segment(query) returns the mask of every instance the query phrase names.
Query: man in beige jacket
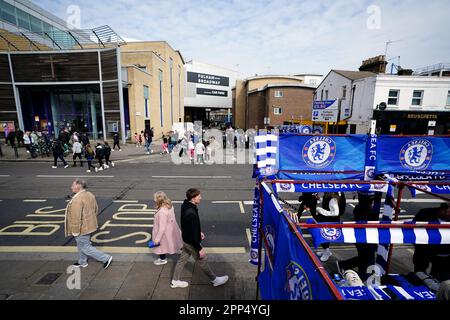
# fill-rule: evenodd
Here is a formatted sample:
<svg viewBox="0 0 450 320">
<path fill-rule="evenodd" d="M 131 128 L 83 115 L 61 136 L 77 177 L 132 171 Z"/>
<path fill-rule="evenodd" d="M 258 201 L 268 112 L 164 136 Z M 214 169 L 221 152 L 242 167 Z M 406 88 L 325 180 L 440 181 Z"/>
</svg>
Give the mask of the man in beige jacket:
<svg viewBox="0 0 450 320">
<path fill-rule="evenodd" d="M 65 215 L 65 234 L 67 237 L 74 236 L 76 241 L 79 254 L 79 261 L 73 265 L 76 267 L 80 267 L 84 268 L 88 266 L 87 259 L 89 256 L 103 263 L 104 269 L 108 268 L 112 260 L 112 256 L 104 253 L 94 248 L 90 240 L 90 235 L 98 229 L 97 217 L 98 211 L 98 206 L 94 195 L 86 190 L 87 185 L 85 181 L 77 178 L 72 184 L 71 189 L 74 194 L 75 194 L 67 205 Z"/>
</svg>

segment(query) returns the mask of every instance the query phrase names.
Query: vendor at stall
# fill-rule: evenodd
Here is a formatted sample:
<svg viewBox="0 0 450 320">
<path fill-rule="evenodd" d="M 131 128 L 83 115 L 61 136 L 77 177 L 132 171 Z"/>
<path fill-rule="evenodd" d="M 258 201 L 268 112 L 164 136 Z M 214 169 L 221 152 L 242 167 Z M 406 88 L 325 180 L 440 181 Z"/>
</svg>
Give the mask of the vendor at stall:
<svg viewBox="0 0 450 320">
<path fill-rule="evenodd" d="M 345 199 L 344 195 L 337 192 L 325 192 L 322 202 L 322 207 L 316 208 L 316 215 L 312 217 L 318 222 L 327 222 L 331 223 L 340 222 L 340 216 L 345 212 Z M 329 243 L 323 243 L 321 247 L 325 250 L 317 253 L 317 254 L 322 262 L 326 262 L 332 255 Z M 309 210 L 312 208 L 306 208 Z M 343 203 L 342 197 L 344 201 Z"/>
<path fill-rule="evenodd" d="M 369 275 L 367 272 L 368 267 L 375 264 L 375 256 L 377 249 L 377 244 L 359 243 L 355 243 L 357 251 L 357 256 L 349 259 L 337 262 L 338 271 L 342 274 L 346 270 L 358 268 L 358 273 L 363 281 L 367 280 Z M 374 200 L 374 194 L 359 192 L 358 195 L 358 202 L 353 211 L 354 217 L 354 221 L 360 222 L 379 221 L 378 214 L 373 208 Z"/>
<path fill-rule="evenodd" d="M 438 280 L 443 281 L 450 279 L 450 245 L 431 245 L 415 244 L 415 251 L 413 256 L 414 270 L 416 272 L 426 272 L 431 263 L 431 270 L 430 274 Z M 422 209 L 418 212 L 413 220 L 420 222 L 438 223 L 443 222 L 450 222 L 450 208 L 448 203 L 442 203 L 438 208 L 426 208 Z"/>
</svg>

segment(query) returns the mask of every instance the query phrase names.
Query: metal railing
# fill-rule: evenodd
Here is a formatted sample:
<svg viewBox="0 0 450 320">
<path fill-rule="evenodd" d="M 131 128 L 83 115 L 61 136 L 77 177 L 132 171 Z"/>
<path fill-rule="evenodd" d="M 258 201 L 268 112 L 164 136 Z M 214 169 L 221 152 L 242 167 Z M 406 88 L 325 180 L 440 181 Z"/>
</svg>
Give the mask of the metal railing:
<svg viewBox="0 0 450 320">
<path fill-rule="evenodd" d="M 435 72 L 443 70 L 447 70 L 450 71 L 450 63 L 438 63 L 440 64 L 436 64 L 429 66 L 421 68 L 415 70 L 413 74 L 415 75 L 419 75 L 421 74 Z"/>
<path fill-rule="evenodd" d="M 29 31 L 15 32 L 8 31 L 4 29 L 0 29 L 0 38 L 7 42 L 9 51 L 35 51 L 58 50 L 74 50 L 100 48 L 114 47 L 126 44 L 125 40 L 122 38 L 113 30 L 109 26 L 105 25 L 92 29 L 81 29 L 61 31 L 62 30 L 47 32 L 33 32 Z"/>
</svg>

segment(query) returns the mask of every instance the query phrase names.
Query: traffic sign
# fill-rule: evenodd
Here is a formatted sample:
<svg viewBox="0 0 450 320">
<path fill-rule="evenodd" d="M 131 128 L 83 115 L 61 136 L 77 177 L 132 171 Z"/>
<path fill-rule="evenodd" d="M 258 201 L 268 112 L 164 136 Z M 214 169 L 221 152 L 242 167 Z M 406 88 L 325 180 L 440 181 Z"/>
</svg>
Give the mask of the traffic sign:
<svg viewBox="0 0 450 320">
<path fill-rule="evenodd" d="M 312 116 L 312 120 L 314 121 L 325 122 L 337 122 L 338 114 L 338 100 L 327 100 L 323 101 L 314 101 L 313 105 Z"/>
</svg>

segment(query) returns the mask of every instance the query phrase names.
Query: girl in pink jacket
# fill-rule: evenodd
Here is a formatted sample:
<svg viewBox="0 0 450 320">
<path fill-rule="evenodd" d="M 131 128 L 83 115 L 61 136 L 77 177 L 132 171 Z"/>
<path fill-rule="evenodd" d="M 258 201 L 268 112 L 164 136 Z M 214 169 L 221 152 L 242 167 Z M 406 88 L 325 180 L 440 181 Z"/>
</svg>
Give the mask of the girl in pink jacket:
<svg viewBox="0 0 450 320">
<path fill-rule="evenodd" d="M 154 224 L 152 234 L 152 239 L 157 246 L 154 248 L 153 252 L 159 255 L 158 259 L 154 261 L 154 265 L 163 265 L 167 263 L 166 254 L 173 254 L 178 253 L 183 246 L 181 231 L 176 221 L 174 209 L 170 200 L 164 192 L 159 191 L 154 194 L 154 199 L 157 211 L 154 217 Z"/>
</svg>

